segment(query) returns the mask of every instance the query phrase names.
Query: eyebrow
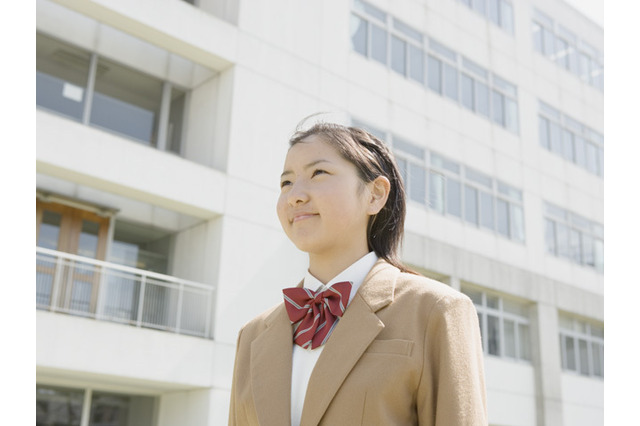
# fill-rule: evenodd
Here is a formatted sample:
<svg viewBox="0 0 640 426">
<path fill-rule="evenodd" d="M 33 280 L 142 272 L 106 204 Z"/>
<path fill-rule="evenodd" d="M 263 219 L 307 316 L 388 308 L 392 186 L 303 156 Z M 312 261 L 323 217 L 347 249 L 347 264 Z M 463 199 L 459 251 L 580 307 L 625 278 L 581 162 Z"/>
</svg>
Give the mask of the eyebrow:
<svg viewBox="0 0 640 426">
<path fill-rule="evenodd" d="M 320 163 L 324 162 L 331 163 L 329 160 L 323 159 L 319 159 L 307 164 L 308 165 L 303 166 L 303 167 L 305 170 L 310 168 Z M 286 176 L 284 175 L 292 174 L 293 172 L 289 170 L 285 170 L 281 175 L 281 177 Z"/>
</svg>

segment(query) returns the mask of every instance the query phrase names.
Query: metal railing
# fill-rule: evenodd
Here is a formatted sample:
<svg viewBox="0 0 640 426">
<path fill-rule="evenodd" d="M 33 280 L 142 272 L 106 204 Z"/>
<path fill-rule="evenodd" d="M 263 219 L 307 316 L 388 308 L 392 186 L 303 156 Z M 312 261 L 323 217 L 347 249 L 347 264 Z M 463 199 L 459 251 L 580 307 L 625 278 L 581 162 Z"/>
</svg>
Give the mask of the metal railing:
<svg viewBox="0 0 640 426">
<path fill-rule="evenodd" d="M 161 274 L 48 249 L 36 246 L 36 305 L 37 309 L 59 312 L 103 320 L 191 335 L 212 339 L 211 332 L 213 287 Z"/>
</svg>

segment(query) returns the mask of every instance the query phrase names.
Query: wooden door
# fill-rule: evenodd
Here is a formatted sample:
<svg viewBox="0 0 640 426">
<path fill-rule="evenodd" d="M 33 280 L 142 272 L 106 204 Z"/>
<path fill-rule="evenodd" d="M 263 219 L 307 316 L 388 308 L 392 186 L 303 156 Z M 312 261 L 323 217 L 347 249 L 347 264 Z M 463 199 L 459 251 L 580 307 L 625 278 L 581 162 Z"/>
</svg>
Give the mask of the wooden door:
<svg viewBox="0 0 640 426">
<path fill-rule="evenodd" d="M 36 200 L 37 216 L 37 246 L 49 249 L 73 254 L 87 258 L 101 260 L 105 260 L 109 222 L 109 218 L 100 216 L 92 212 L 57 203 Z M 56 307 L 79 314 L 95 312 L 100 279 L 100 270 L 96 265 L 78 260 L 66 260 L 61 264 L 56 261 L 56 257 L 47 255 L 39 255 L 36 263 L 37 281 L 37 306 L 48 306 L 56 299 Z M 57 290 L 54 295 L 54 286 Z"/>
</svg>

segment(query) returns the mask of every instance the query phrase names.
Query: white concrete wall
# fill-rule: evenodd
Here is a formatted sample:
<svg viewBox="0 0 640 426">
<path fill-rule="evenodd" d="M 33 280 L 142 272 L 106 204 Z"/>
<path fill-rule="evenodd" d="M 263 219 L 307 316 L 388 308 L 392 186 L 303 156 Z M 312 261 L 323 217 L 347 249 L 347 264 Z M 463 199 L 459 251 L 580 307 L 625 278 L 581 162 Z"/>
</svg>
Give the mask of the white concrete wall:
<svg viewBox="0 0 640 426">
<path fill-rule="evenodd" d="M 599 426 L 604 424 L 604 380 L 585 377 L 570 373 L 563 373 L 561 378 L 562 382 L 562 391 L 564 422 L 564 426 Z"/>
</svg>

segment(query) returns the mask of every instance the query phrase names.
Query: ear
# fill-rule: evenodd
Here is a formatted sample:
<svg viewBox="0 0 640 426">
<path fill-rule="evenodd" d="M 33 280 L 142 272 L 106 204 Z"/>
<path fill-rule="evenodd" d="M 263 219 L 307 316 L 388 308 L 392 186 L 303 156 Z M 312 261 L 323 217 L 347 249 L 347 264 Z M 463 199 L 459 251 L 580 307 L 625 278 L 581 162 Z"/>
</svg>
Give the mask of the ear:
<svg viewBox="0 0 640 426">
<path fill-rule="evenodd" d="M 370 193 L 369 200 L 369 204 L 366 212 L 370 215 L 375 215 L 383 208 L 387 201 L 390 191 L 390 182 L 388 178 L 384 176 L 379 176 L 368 184 Z"/>
</svg>

